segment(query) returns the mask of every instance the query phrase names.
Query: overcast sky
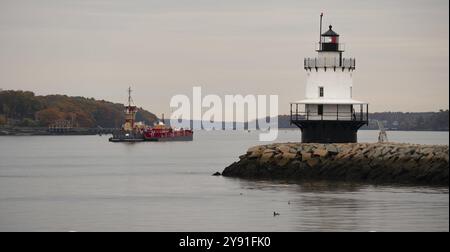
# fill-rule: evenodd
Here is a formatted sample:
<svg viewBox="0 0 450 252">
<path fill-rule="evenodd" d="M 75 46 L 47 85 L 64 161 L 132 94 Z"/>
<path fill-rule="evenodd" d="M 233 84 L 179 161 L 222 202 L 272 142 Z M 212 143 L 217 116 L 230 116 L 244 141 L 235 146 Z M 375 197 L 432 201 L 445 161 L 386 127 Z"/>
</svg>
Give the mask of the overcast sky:
<svg viewBox="0 0 450 252">
<path fill-rule="evenodd" d="M 325 14 L 324 26 L 331 24 L 346 45 L 345 57 L 356 57 L 357 67 L 354 77 L 354 98 L 371 103 L 371 111 L 435 111 L 449 108 L 449 0 L 383 0 L 371 1 L 351 0 L 331 1 L 267 0 L 144 0 L 140 1 L 108 0 L 42 0 L 38 1 L 0 0 L 0 88 L 29 90 L 41 95 L 58 93 L 74 96 L 84 96 L 124 103 L 126 99 L 126 89 L 130 85 L 135 89 L 134 100 L 138 105 L 158 114 L 169 111 L 169 99 L 176 94 L 192 94 L 192 86 L 203 86 L 203 94 L 279 94 L 280 113 L 288 113 L 290 101 L 301 100 L 304 96 L 306 75 L 303 69 L 303 57 L 315 57 L 314 45 L 318 39 L 319 15 L 322 10 Z"/>
</svg>

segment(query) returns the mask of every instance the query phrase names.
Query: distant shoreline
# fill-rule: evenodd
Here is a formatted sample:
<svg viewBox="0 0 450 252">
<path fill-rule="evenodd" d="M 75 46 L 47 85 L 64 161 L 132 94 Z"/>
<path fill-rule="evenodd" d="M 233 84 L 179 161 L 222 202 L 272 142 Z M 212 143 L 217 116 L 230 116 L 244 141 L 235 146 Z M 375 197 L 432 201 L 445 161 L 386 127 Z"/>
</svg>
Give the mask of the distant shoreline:
<svg viewBox="0 0 450 252">
<path fill-rule="evenodd" d="M 104 135 L 111 134 L 114 129 L 96 128 L 72 128 L 52 130 L 46 127 L 8 127 L 0 126 L 0 136 L 44 136 L 67 135 L 80 135 L 78 136 L 87 135 Z"/>
<path fill-rule="evenodd" d="M 111 132 L 118 129 L 111 128 L 72 128 L 64 130 L 58 131 L 51 131 L 46 127 L 16 127 L 0 126 L 0 136 L 44 136 L 67 135 L 107 135 L 113 133 Z M 393 131 L 401 132 L 399 131 L 412 132 L 450 132 L 447 130 L 387 130 L 389 131 Z M 300 130 L 296 128 L 279 128 L 279 130 Z M 360 129 L 366 131 L 377 131 L 377 129 Z M 229 130 L 221 129 L 220 131 L 238 131 L 236 130 Z M 258 128 L 256 131 L 260 131 Z M 241 131 L 247 131 L 246 129 Z"/>
<path fill-rule="evenodd" d="M 122 122 L 125 120 L 123 112 L 125 108 L 123 104 L 114 103 L 102 100 L 96 100 L 92 98 L 76 97 L 71 97 L 63 95 L 57 95 L 37 96 L 32 92 L 26 91 L 0 90 L 0 129 L 3 127 L 26 127 L 30 128 L 41 127 L 46 127 L 50 125 L 69 125 L 75 128 L 95 128 L 99 126 L 103 128 L 116 128 L 121 127 Z M 369 129 L 378 130 L 378 122 L 381 122 L 386 130 L 405 131 L 449 131 L 449 109 L 441 109 L 440 111 L 432 112 L 377 112 L 369 113 L 369 125 L 361 127 L 361 130 Z M 159 120 L 156 115 L 141 108 L 140 107 L 136 116 L 136 120 L 151 125 Z M 279 115 L 270 120 L 278 120 L 278 129 L 297 128 L 290 123 L 290 115 Z M 240 128 L 245 128 L 249 125 L 258 125 L 258 121 L 251 121 L 247 123 L 241 122 L 222 122 L 222 128 L 230 127 L 234 124 Z M 198 125 L 196 120 L 190 120 L 190 125 Z"/>
</svg>

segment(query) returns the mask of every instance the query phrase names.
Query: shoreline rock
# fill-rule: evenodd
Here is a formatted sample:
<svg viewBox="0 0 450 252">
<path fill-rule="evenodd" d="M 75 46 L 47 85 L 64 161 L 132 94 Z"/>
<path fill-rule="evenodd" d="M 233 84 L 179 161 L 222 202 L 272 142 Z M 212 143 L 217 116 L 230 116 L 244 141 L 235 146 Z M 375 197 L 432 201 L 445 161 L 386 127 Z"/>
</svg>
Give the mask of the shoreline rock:
<svg viewBox="0 0 450 252">
<path fill-rule="evenodd" d="M 246 154 L 241 156 L 239 161 L 232 164 L 222 172 L 222 176 L 231 177 L 265 179 L 318 180 L 324 180 L 361 182 L 378 184 L 385 183 L 449 186 L 449 145 L 427 145 L 396 143 L 365 143 L 329 144 L 281 143 L 283 144 L 275 144 L 256 146 L 249 148 Z"/>
</svg>

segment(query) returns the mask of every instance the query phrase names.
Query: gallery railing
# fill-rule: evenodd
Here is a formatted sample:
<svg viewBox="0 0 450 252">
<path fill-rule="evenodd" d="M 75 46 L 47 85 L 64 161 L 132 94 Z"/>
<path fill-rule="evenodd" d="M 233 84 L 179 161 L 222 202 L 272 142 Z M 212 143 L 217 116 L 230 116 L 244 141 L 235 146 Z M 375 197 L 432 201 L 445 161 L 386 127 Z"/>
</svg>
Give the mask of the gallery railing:
<svg viewBox="0 0 450 252">
<path fill-rule="evenodd" d="M 352 112 L 347 112 L 339 111 L 338 105 L 336 111 L 332 112 L 326 112 L 320 113 L 317 111 L 310 111 L 300 110 L 298 106 L 299 104 L 291 104 L 291 121 L 352 121 L 363 122 L 368 123 L 368 104 L 364 104 L 356 105 Z"/>
<path fill-rule="evenodd" d="M 304 61 L 304 68 L 306 69 L 319 68 L 340 68 L 355 69 L 356 62 L 355 58 L 341 58 L 343 59 L 337 58 L 305 58 Z"/>
</svg>

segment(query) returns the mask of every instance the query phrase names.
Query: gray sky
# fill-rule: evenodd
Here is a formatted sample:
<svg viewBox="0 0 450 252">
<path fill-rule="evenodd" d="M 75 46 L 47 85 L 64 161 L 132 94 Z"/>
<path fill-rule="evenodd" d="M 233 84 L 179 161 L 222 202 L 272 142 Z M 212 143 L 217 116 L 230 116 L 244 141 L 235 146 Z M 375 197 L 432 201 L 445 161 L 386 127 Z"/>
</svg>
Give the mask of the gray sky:
<svg viewBox="0 0 450 252">
<path fill-rule="evenodd" d="M 324 27 L 331 23 L 346 45 L 345 57 L 357 57 L 357 69 L 354 75 L 354 98 L 370 102 L 372 111 L 432 111 L 449 108 L 449 0 L 384 0 L 370 1 L 350 0 L 332 1 L 264 0 L 152 0 L 130 1 L 106 0 L 79 1 L 57 0 L 24 1 L 20 0 L 0 0 L 0 88 L 29 90 L 39 94 L 61 94 L 86 96 L 122 103 L 126 101 L 126 89 L 130 85 L 135 89 L 134 100 L 138 105 L 158 114 L 169 111 L 169 99 L 176 94 L 192 94 L 192 86 L 203 86 L 203 94 L 279 94 L 280 113 L 288 113 L 290 101 L 303 99 L 306 75 L 303 69 L 303 57 L 315 57 L 314 46 L 318 39 L 319 13 L 325 12 Z"/>
</svg>

